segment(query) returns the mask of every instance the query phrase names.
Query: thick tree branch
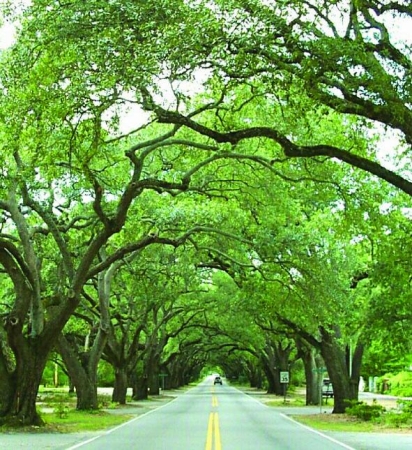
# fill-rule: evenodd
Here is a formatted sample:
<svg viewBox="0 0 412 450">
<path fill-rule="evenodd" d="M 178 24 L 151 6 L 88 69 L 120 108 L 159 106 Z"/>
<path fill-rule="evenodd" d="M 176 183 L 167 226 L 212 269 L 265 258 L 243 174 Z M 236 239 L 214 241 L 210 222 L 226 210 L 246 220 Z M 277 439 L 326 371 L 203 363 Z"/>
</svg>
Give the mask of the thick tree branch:
<svg viewBox="0 0 412 450">
<path fill-rule="evenodd" d="M 159 121 L 167 123 L 177 123 L 184 125 L 193 130 L 220 143 L 230 143 L 234 146 L 243 140 L 257 138 L 264 138 L 272 140 L 278 143 L 283 150 L 285 155 L 290 158 L 311 158 L 319 156 L 324 156 L 338 159 L 352 166 L 359 168 L 376 176 L 388 182 L 408 194 L 412 196 L 412 182 L 411 182 L 376 162 L 350 152 L 344 149 L 329 145 L 304 146 L 295 144 L 289 139 L 274 128 L 266 127 L 254 127 L 228 132 L 219 132 L 203 125 L 179 113 L 167 111 L 158 107 Z"/>
</svg>

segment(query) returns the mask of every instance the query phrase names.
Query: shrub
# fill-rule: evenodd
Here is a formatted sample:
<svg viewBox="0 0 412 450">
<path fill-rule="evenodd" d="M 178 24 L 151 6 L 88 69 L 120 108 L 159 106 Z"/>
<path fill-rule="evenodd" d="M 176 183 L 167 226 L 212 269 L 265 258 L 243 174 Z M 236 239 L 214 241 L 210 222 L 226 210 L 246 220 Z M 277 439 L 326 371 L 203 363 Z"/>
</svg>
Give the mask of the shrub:
<svg viewBox="0 0 412 450">
<path fill-rule="evenodd" d="M 376 400 L 374 400 L 372 405 L 367 404 L 363 402 L 359 402 L 355 401 L 349 403 L 350 406 L 346 408 L 346 413 L 359 419 L 363 421 L 370 421 L 377 418 L 381 416 L 385 409 L 383 406 L 376 403 Z"/>
<path fill-rule="evenodd" d="M 403 371 L 394 376 L 395 375 L 389 374 L 384 376 L 389 379 L 390 389 L 391 394 L 397 396 L 406 396 L 404 397 L 412 396 L 412 371 Z"/>
<path fill-rule="evenodd" d="M 398 409 L 400 409 L 402 412 L 410 414 L 412 417 L 412 400 L 405 400 L 401 399 L 397 401 Z"/>
<path fill-rule="evenodd" d="M 69 408 L 65 403 L 61 402 L 57 404 L 58 405 L 54 408 L 54 412 L 58 418 L 63 419 L 68 418 Z"/>
<path fill-rule="evenodd" d="M 98 394 L 97 397 L 98 407 L 99 409 L 103 409 L 108 408 L 111 404 L 111 396 L 106 394 Z"/>
<path fill-rule="evenodd" d="M 393 413 L 387 413 L 384 417 L 384 421 L 383 419 L 382 424 L 384 424 L 390 427 L 400 428 L 403 424 L 404 425 L 412 424 L 412 414 L 403 412 L 401 413 L 395 413 L 391 412 Z"/>
</svg>

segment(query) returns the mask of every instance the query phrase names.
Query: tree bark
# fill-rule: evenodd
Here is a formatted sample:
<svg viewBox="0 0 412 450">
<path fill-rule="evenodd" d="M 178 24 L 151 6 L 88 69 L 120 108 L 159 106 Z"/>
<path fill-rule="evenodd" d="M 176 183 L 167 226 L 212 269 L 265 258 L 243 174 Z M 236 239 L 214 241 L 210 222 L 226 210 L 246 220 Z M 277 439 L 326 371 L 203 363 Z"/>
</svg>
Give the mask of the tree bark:
<svg viewBox="0 0 412 450">
<path fill-rule="evenodd" d="M 318 405 L 320 401 L 320 375 L 317 371 L 319 367 L 316 361 L 315 353 L 315 349 L 298 337 L 296 340 L 296 344 L 298 348 L 299 356 L 301 357 L 304 367 L 306 386 L 306 405 Z"/>
<path fill-rule="evenodd" d="M 90 353 L 86 352 L 81 355 L 77 355 L 74 348 L 69 342 L 65 336 L 61 335 L 58 339 L 57 344 L 57 348 L 65 364 L 71 380 L 76 389 L 77 399 L 77 409 L 83 410 L 98 409 L 97 390 L 97 364 L 93 363 Z"/>
<path fill-rule="evenodd" d="M 4 378 L 8 384 L 1 387 L 6 392 L 1 396 L 4 400 L 0 411 L 3 418 L 2 422 L 17 425 L 42 425 L 43 422 L 36 409 L 36 402 L 38 390 L 46 363 L 49 351 L 47 347 L 38 339 L 28 339 L 22 338 L 17 345 L 16 341 L 13 346 L 16 359 L 16 366 L 14 372 L 10 375 Z"/>
<path fill-rule="evenodd" d="M 361 372 L 362 360 L 364 352 L 364 345 L 362 342 L 358 342 L 356 346 L 352 357 L 352 361 L 348 360 L 347 365 L 351 365 L 350 384 L 353 398 L 358 399 L 359 392 L 360 372 Z"/>
<path fill-rule="evenodd" d="M 324 361 L 330 379 L 332 383 L 334 394 L 334 406 L 333 413 L 344 413 L 347 406 L 347 400 L 358 400 L 358 388 L 353 386 L 354 382 L 359 383 L 359 376 L 363 351 L 363 345 L 359 343 L 354 353 L 353 365 L 354 371 L 352 375 L 352 381 L 349 375 L 346 350 L 345 346 L 340 342 L 342 338 L 340 330 L 337 325 L 331 327 L 327 329 L 322 326 L 319 327 L 320 339 L 316 339 L 312 334 L 300 328 L 296 324 L 289 320 L 279 316 L 280 320 L 291 328 L 302 338 L 319 350 Z"/>
<path fill-rule="evenodd" d="M 138 368 L 139 364 L 144 355 L 144 346 L 139 344 L 139 338 L 142 327 L 140 326 L 129 335 L 127 334 L 128 326 L 124 327 L 120 327 L 122 334 L 120 339 L 118 339 L 112 324 L 109 330 L 108 340 L 104 350 L 104 359 L 113 367 L 115 375 L 115 383 L 111 401 L 126 404 L 127 389 L 130 385 L 133 389 L 133 393 L 132 398 L 135 398 L 134 393 L 136 390 L 136 383 Z M 132 338 L 130 342 L 130 337 Z"/>
<path fill-rule="evenodd" d="M 160 384 L 159 380 L 160 364 L 160 354 L 159 356 L 156 354 L 149 358 L 147 370 L 148 378 L 148 383 L 149 391 L 150 395 L 160 395 Z"/>
<path fill-rule="evenodd" d="M 263 369 L 266 375 L 268 383 L 268 392 L 277 395 L 284 395 L 285 391 L 285 386 L 280 379 L 280 372 L 285 371 L 289 372 L 289 357 L 293 347 L 289 341 L 287 343 L 284 348 L 281 340 L 272 339 L 268 338 L 262 357 Z"/>
<path fill-rule="evenodd" d="M 115 381 L 114 388 L 112 396 L 112 401 L 121 404 L 126 404 L 127 391 L 128 385 L 128 378 L 126 369 L 122 368 L 115 368 Z"/>
<path fill-rule="evenodd" d="M 321 354 L 325 362 L 329 377 L 333 385 L 334 397 L 334 406 L 333 413 L 344 413 L 347 406 L 347 400 L 357 400 L 357 397 L 352 389 L 346 362 L 345 352 L 337 340 L 339 334 L 337 330 L 331 332 L 322 327 L 320 329 L 322 340 L 320 344 Z"/>
<path fill-rule="evenodd" d="M 136 378 L 133 383 L 133 399 L 136 400 L 147 400 L 148 398 L 148 381 L 147 376 L 144 376 L 140 377 L 136 377 Z"/>
<path fill-rule="evenodd" d="M 74 394 L 75 392 L 75 387 L 70 377 L 71 376 L 68 376 L 69 382 L 69 394 Z"/>
<path fill-rule="evenodd" d="M 262 371 L 261 366 L 257 367 L 251 364 L 247 366 L 247 370 L 250 387 L 260 389 L 262 388 Z"/>
<path fill-rule="evenodd" d="M 12 376 L 13 372 L 13 368 L 10 363 L 5 353 L 6 349 L 4 345 L 4 336 L 2 332 L 1 334 L 2 341 L 0 344 L 0 405 L 0 417 L 6 414 L 9 409 L 10 411 L 13 398 L 12 394 L 15 389 L 14 384 L 14 380 Z"/>
<path fill-rule="evenodd" d="M 265 374 L 267 383 L 268 384 L 267 389 L 267 393 L 270 394 L 280 395 L 282 394 L 281 387 L 279 382 L 277 382 L 276 375 L 276 369 L 270 365 L 270 360 L 269 362 L 266 358 L 262 358 L 262 362 L 263 370 Z"/>
</svg>

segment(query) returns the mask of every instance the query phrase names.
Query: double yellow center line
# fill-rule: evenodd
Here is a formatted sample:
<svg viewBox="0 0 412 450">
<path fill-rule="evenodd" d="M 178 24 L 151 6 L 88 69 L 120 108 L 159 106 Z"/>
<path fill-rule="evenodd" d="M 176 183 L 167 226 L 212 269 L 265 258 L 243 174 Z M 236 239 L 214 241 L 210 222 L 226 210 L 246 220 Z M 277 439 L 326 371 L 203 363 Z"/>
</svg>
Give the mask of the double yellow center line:
<svg viewBox="0 0 412 450">
<path fill-rule="evenodd" d="M 209 416 L 206 444 L 205 450 L 221 450 L 220 430 L 219 425 L 219 418 L 217 412 L 212 412 Z M 214 442 L 214 447 L 213 445 Z"/>
<path fill-rule="evenodd" d="M 221 442 L 220 435 L 219 418 L 218 413 L 214 411 L 210 413 L 209 417 L 207 433 L 206 444 L 205 450 L 221 450 Z M 212 395 L 212 407 L 217 409 L 218 405 L 218 400 L 216 395 Z"/>
<path fill-rule="evenodd" d="M 212 407 L 216 407 L 217 409 L 218 405 L 218 400 L 217 396 L 213 395 L 212 396 Z"/>
</svg>

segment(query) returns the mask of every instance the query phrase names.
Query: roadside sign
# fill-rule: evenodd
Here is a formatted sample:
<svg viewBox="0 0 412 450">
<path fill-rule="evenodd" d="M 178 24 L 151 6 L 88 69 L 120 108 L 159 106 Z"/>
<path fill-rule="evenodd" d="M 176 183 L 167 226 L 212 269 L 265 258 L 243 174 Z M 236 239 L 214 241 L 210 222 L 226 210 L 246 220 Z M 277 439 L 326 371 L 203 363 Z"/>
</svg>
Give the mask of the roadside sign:
<svg viewBox="0 0 412 450">
<path fill-rule="evenodd" d="M 289 372 L 287 371 L 281 371 L 280 374 L 280 383 L 289 383 Z"/>
<path fill-rule="evenodd" d="M 165 387 L 165 377 L 169 376 L 167 375 L 169 374 L 161 373 L 159 375 L 160 380 L 161 378 L 162 384 L 162 388 L 164 391 Z"/>
</svg>

